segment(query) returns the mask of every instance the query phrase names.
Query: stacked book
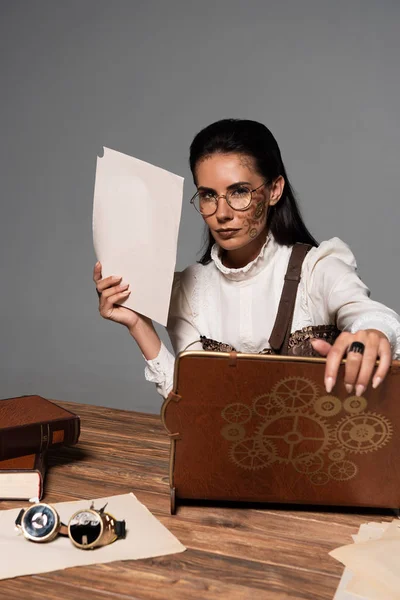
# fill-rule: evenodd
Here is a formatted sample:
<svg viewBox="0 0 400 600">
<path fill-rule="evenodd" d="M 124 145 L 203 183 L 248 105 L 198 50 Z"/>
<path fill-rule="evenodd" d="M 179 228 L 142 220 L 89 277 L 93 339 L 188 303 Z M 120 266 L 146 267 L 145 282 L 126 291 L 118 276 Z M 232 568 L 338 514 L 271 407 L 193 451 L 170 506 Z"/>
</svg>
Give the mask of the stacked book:
<svg viewBox="0 0 400 600">
<path fill-rule="evenodd" d="M 46 464 L 47 450 L 58 446 L 76 444 L 79 438 L 80 430 L 80 420 L 78 416 L 52 402 L 36 395 L 0 400 L 0 500 L 9 499 L 16 499 L 36 501 L 42 499 Z"/>
</svg>

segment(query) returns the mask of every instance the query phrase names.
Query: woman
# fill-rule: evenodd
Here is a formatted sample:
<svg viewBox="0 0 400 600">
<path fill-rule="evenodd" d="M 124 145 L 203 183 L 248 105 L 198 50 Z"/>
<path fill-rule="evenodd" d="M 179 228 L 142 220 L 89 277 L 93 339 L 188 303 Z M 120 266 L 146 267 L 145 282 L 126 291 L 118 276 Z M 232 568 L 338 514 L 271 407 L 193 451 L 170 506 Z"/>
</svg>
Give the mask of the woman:
<svg viewBox="0 0 400 600">
<path fill-rule="evenodd" d="M 235 350 L 245 352 L 272 352 L 274 323 L 277 316 L 285 278 L 293 248 L 304 248 L 303 257 L 298 266 L 301 277 L 296 296 L 293 315 L 287 315 L 288 329 L 287 347 L 294 353 L 326 356 L 325 384 L 328 394 L 334 388 L 341 359 L 346 355 L 345 382 L 347 392 L 362 395 L 370 381 L 375 389 L 387 374 L 392 358 L 400 358 L 400 318 L 395 312 L 369 298 L 369 290 L 357 276 L 355 259 L 348 246 L 337 238 L 317 244 L 303 222 L 275 139 L 266 127 L 254 121 L 227 119 L 211 124 L 195 137 L 190 150 L 190 165 L 197 191 L 191 202 L 203 218 L 208 228 L 208 246 L 201 260 L 175 276 L 167 328 L 176 354 L 191 344 L 191 349 Z M 166 397 L 172 388 L 174 358 L 158 337 L 151 320 L 120 305 L 130 294 L 128 285 L 120 286 L 121 277 L 101 278 L 101 263 L 94 267 L 94 279 L 99 297 L 99 310 L 102 317 L 124 324 L 138 344 L 147 363 L 145 371 L 146 379 L 155 382 L 160 395 Z M 377 358 L 380 365 L 374 370 Z"/>
</svg>

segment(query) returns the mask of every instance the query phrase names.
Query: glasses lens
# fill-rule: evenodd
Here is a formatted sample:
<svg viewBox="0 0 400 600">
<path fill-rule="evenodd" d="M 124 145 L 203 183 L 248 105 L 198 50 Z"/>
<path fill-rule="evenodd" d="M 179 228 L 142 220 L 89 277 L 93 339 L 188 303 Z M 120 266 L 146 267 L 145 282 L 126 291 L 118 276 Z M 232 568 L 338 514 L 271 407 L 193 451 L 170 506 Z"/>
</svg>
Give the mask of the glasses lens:
<svg viewBox="0 0 400 600">
<path fill-rule="evenodd" d="M 227 198 L 232 208 L 238 210 L 245 209 L 250 205 L 252 197 L 251 194 L 251 190 L 248 188 L 243 186 L 239 186 L 228 193 Z"/>
<path fill-rule="evenodd" d="M 99 537 L 101 533 L 101 521 L 100 516 L 90 511 L 81 511 L 73 516 L 69 524 L 69 531 L 72 538 L 75 542 L 81 546 L 88 546 L 94 543 Z"/>
<path fill-rule="evenodd" d="M 208 192 L 204 191 L 199 191 L 195 196 L 193 200 L 195 207 L 201 214 L 206 216 L 215 213 L 217 208 L 217 204 L 216 200 L 214 196 Z"/>
<path fill-rule="evenodd" d="M 29 535 L 36 539 L 44 538 L 53 532 L 57 524 L 57 518 L 53 510 L 49 507 L 43 504 L 39 504 L 28 509 L 24 516 L 24 528 Z"/>
</svg>

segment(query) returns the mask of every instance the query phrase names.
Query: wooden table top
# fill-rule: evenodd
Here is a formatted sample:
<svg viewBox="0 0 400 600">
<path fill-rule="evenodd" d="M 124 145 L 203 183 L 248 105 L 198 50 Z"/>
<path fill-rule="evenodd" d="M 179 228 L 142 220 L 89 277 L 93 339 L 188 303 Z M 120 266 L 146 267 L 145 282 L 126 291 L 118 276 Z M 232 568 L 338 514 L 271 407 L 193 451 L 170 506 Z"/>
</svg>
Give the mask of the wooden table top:
<svg viewBox="0 0 400 600">
<path fill-rule="evenodd" d="M 282 507 L 242 507 L 181 505 L 176 515 L 171 516 L 168 477 L 169 439 L 158 416 L 94 406 L 56 401 L 81 416 L 82 432 L 78 446 L 51 452 L 43 501 L 50 503 L 70 500 L 89 499 L 132 492 L 187 548 L 185 552 L 163 557 L 72 568 L 55 572 L 0 581 L 0 598 L 11 600 L 24 598 L 53 600 L 98 599 L 182 600 L 197 599 L 257 599 L 280 600 L 287 599 L 332 600 L 343 570 L 342 566 L 327 554 L 333 548 L 352 542 L 351 534 L 356 533 L 360 524 L 369 520 L 391 520 L 394 514 L 366 512 L 324 511 L 312 512 Z M 26 502 L 0 501 L 0 509 L 26 507 Z"/>
</svg>

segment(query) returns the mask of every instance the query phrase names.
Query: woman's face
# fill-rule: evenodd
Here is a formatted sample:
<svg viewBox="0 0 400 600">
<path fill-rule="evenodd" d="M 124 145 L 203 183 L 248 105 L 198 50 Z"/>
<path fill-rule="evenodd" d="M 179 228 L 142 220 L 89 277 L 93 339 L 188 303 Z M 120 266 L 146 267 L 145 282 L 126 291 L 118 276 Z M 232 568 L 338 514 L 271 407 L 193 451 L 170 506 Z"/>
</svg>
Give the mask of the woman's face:
<svg viewBox="0 0 400 600">
<path fill-rule="evenodd" d="M 249 245 L 260 248 L 266 237 L 266 229 L 267 209 L 269 205 L 274 205 L 282 196 L 284 181 L 281 176 L 273 184 L 262 185 L 266 181 L 255 169 L 252 157 L 234 153 L 230 154 L 213 154 L 203 159 L 197 164 L 195 173 L 198 191 L 208 191 L 218 196 L 226 193 L 239 183 L 251 190 L 259 188 L 252 196 L 252 200 L 248 210 L 238 211 L 231 208 L 224 197 L 219 197 L 217 211 L 209 217 L 203 217 L 210 230 L 215 241 L 226 251 L 234 251 Z"/>
</svg>

